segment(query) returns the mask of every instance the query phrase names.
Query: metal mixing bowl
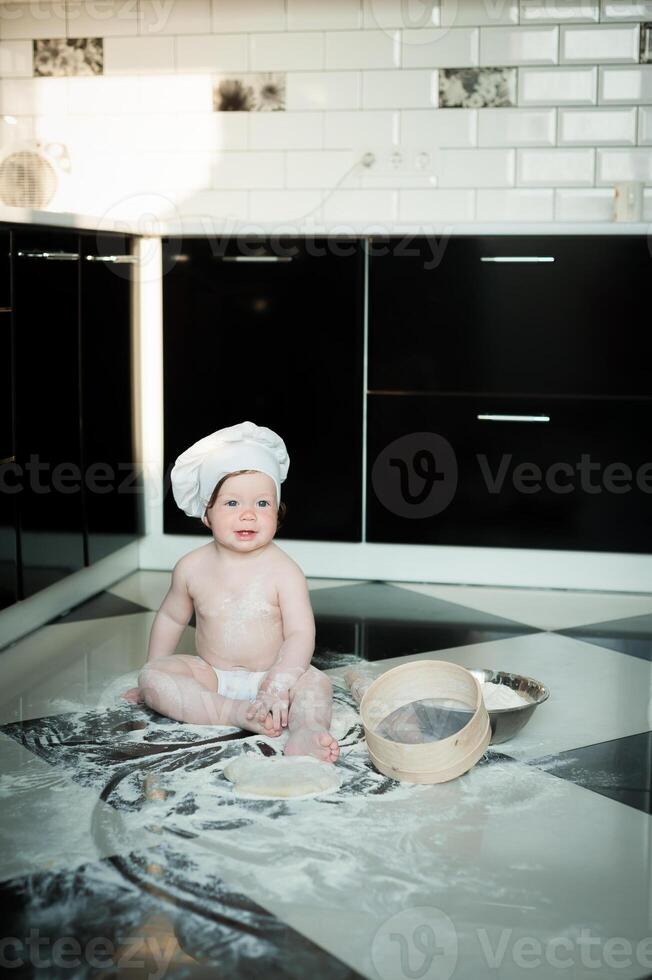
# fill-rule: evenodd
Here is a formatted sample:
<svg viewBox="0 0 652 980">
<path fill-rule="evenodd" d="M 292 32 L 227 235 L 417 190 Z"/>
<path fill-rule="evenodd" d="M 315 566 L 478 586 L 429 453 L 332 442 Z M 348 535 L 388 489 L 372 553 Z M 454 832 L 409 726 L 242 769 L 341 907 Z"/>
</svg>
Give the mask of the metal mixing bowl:
<svg viewBox="0 0 652 980">
<path fill-rule="evenodd" d="M 524 696 L 524 702 L 523 706 L 508 708 L 488 710 L 492 734 L 489 744 L 498 744 L 509 740 L 526 724 L 537 706 L 549 698 L 549 691 L 542 683 L 532 678 L 508 672 L 476 668 L 466 668 L 477 678 L 481 685 L 485 682 L 489 682 L 506 685 Z"/>
</svg>

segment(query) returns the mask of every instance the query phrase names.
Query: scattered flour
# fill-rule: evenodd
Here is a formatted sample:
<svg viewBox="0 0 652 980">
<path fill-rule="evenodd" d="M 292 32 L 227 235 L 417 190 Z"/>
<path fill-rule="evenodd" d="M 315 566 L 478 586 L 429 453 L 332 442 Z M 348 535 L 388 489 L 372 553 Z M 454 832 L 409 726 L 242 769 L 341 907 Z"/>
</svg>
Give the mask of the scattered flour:
<svg viewBox="0 0 652 980">
<path fill-rule="evenodd" d="M 506 685 L 489 682 L 485 682 L 481 688 L 486 708 L 489 710 L 496 710 L 515 707 L 523 707 L 525 703 L 529 703 L 529 699 Z"/>
</svg>

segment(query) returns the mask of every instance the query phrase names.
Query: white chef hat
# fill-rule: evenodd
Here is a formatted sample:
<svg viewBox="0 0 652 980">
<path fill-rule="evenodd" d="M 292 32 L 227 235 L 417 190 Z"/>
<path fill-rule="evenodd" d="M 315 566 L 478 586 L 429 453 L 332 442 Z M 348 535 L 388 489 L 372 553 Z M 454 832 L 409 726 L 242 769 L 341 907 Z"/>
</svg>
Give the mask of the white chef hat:
<svg viewBox="0 0 652 980">
<path fill-rule="evenodd" d="M 289 467 L 289 457 L 283 440 L 269 428 L 258 426 L 248 420 L 236 425 L 221 429 L 199 440 L 177 458 L 171 473 L 172 490 L 176 503 L 188 516 L 202 518 L 216 485 L 227 474 L 240 470 L 254 470 L 262 472 L 271 477 L 276 487 L 277 505 L 281 498 L 280 484 L 285 480 Z"/>
</svg>

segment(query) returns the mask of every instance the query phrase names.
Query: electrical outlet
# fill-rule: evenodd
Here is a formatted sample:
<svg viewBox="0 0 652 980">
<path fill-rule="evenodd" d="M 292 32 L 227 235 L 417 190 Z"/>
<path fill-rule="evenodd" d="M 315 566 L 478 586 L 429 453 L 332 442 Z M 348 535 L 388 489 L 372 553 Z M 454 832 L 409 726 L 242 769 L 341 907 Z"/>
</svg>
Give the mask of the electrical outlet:
<svg viewBox="0 0 652 980">
<path fill-rule="evenodd" d="M 435 151 L 421 147 L 394 146 L 368 150 L 361 156 L 361 181 L 364 186 L 383 185 L 399 183 L 431 186 L 436 183 L 435 164 Z"/>
</svg>

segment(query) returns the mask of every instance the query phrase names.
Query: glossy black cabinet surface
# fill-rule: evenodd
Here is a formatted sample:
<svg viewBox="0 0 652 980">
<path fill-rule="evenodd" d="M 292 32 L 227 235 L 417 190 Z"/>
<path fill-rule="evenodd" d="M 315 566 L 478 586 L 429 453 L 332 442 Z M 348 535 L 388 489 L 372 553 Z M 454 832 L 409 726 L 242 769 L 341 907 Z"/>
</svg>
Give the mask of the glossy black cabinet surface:
<svg viewBox="0 0 652 980">
<path fill-rule="evenodd" d="M 82 454 L 84 474 L 85 517 L 88 560 L 91 564 L 135 540 L 142 531 L 142 481 L 134 462 L 134 434 L 133 430 L 131 314 L 133 268 L 130 239 L 126 236 L 82 234 L 80 238 L 81 261 L 80 292 L 81 330 L 81 384 Z"/>
<path fill-rule="evenodd" d="M 14 603 L 18 596 L 17 523 L 15 486 L 16 482 L 16 467 L 14 461 L 13 410 L 13 380 L 12 365 L 13 353 L 11 299 L 11 234 L 7 231 L 0 231 L 0 609 Z"/>
<path fill-rule="evenodd" d="M 367 540 L 376 542 L 644 553 L 652 552 L 652 461 L 648 434 L 652 428 L 652 400 L 512 399 L 507 406 L 505 398 L 373 395 L 368 399 L 368 435 Z M 508 413 L 550 419 L 546 421 L 479 420 L 478 416 Z"/>
<path fill-rule="evenodd" d="M 181 250 L 173 240 L 164 244 L 164 316 L 165 456 L 168 472 L 177 456 L 196 440 L 217 429 L 246 420 L 272 428 L 284 438 L 292 462 L 281 495 L 289 510 L 280 535 L 290 538 L 352 541 L 361 540 L 363 292 L 363 244 L 352 240 L 245 240 L 185 239 Z M 168 487 L 165 502 L 165 532 L 207 534 L 199 521 L 187 518 L 176 506 Z"/>
<path fill-rule="evenodd" d="M 12 312 L 0 315 L 0 369 L 2 373 L 0 435 L 0 458 L 17 457 L 6 480 L 21 487 L 15 495 L 0 495 L 0 603 L 5 605 L 29 596 L 130 543 L 143 533 L 141 485 L 135 462 L 132 362 L 132 289 L 131 238 L 122 235 L 58 230 L 35 226 L 16 226 L 0 230 L 11 246 L 7 256 L 7 280 Z"/>
<path fill-rule="evenodd" d="M 467 236 L 378 240 L 370 242 L 369 345 L 369 388 L 373 391 L 402 391 L 503 394 L 527 397 L 540 395 L 650 397 L 652 393 L 652 341 L 643 296 L 652 273 L 652 256 L 646 236 L 550 236 Z"/>
<path fill-rule="evenodd" d="M 84 521 L 81 485 L 79 358 L 79 236 L 75 233 L 39 230 L 17 230 L 14 235 L 15 400 L 16 414 L 16 454 L 23 473 L 24 487 L 18 499 L 23 583 L 23 595 L 27 597 L 84 565 Z"/>
</svg>

